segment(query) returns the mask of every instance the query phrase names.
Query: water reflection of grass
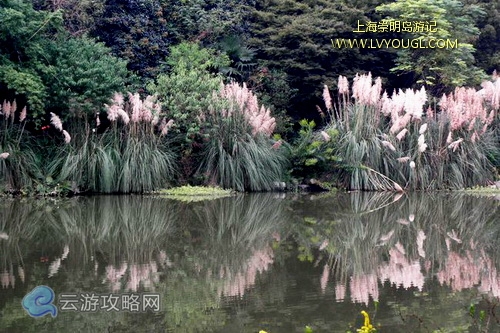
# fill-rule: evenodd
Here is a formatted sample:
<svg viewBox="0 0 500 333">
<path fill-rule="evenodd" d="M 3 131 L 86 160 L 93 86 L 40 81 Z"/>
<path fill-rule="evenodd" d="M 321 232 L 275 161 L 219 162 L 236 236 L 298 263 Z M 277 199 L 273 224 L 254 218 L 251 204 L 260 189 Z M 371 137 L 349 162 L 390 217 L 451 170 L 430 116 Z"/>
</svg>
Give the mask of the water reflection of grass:
<svg viewBox="0 0 500 333">
<path fill-rule="evenodd" d="M 380 193 L 373 194 L 355 193 L 348 196 L 339 196 L 337 200 L 324 202 L 324 209 L 334 212 L 330 215 L 335 222 L 331 227 L 331 220 L 317 218 L 314 223 L 307 222 L 316 242 L 310 242 L 308 246 L 319 246 L 325 239 L 330 245 L 332 258 L 350 258 L 343 261 L 343 271 L 357 272 L 361 273 L 372 271 L 384 257 L 383 253 L 398 243 L 407 256 L 416 259 L 421 257 L 417 240 L 423 231 L 425 238 L 425 259 L 439 265 L 448 254 L 448 247 L 456 247 L 459 243 L 462 249 L 471 248 L 471 243 L 480 244 L 485 251 L 495 249 L 500 225 L 492 223 L 498 219 L 500 209 L 495 200 L 490 199 L 478 200 L 472 197 L 456 194 L 429 194 L 423 197 L 405 195 L 398 198 L 392 194 Z"/>
<path fill-rule="evenodd" d="M 396 197 L 392 194 L 378 193 L 374 194 L 356 193 L 349 196 L 339 196 L 337 201 L 323 202 L 323 208 L 334 212 L 329 220 L 307 217 L 295 228 L 296 238 L 303 247 L 310 247 L 310 252 L 316 254 L 316 264 L 323 262 L 324 268 L 322 276 L 318 278 L 323 292 L 330 290 L 338 301 L 345 299 L 367 304 L 372 300 L 379 300 L 381 285 L 384 281 L 405 289 L 425 293 L 430 290 L 424 285 L 424 278 L 435 279 L 440 283 L 450 287 L 454 296 L 446 295 L 437 296 L 436 309 L 447 306 L 446 299 L 453 297 L 463 301 L 464 291 L 474 295 L 473 287 L 476 292 L 489 293 L 496 297 L 500 296 L 500 275 L 498 271 L 498 243 L 500 228 L 498 221 L 500 214 L 498 202 L 492 198 L 479 199 L 458 193 L 430 193 L 424 196 L 415 194 Z M 436 311 L 423 311 L 417 303 L 410 307 L 402 304 L 395 304 L 394 314 L 401 310 L 407 319 L 415 315 L 418 320 L 423 320 L 430 327 L 438 325 L 452 329 L 462 325 L 468 326 L 467 311 L 457 312 L 445 320 L 436 315 Z M 477 297 L 470 296 L 469 301 L 475 302 Z M 335 275 L 330 273 L 333 266 Z M 299 203 L 299 210 L 303 209 Z"/>
<path fill-rule="evenodd" d="M 138 256 L 143 256 L 147 257 L 170 237 L 174 231 L 176 222 L 178 221 L 175 209 L 158 199 L 140 196 L 99 196 L 84 198 L 73 201 L 69 201 L 59 207 L 49 218 L 50 227 L 60 239 L 74 245 L 74 250 L 84 252 L 76 254 L 77 257 L 85 257 L 85 252 L 91 252 L 99 251 L 104 254 L 112 261 L 127 259 Z"/>
<path fill-rule="evenodd" d="M 283 200 L 274 200 L 272 193 L 261 196 L 245 195 L 234 198 L 226 198 L 202 202 L 188 203 L 147 196 L 134 196 L 126 197 L 106 196 L 79 198 L 51 202 L 38 206 L 26 206 L 18 201 L 9 202 L 1 216 L 17 216 L 25 221 L 14 220 L 4 227 L 10 236 L 9 241 L 13 240 L 25 230 L 31 229 L 21 241 L 27 243 L 25 249 L 19 253 L 21 258 L 27 258 L 32 252 L 44 248 L 54 254 L 50 260 L 59 263 L 54 276 L 61 284 L 59 288 L 76 290 L 92 287 L 101 292 L 106 285 L 119 287 L 113 291 L 126 290 L 139 291 L 151 282 L 150 287 L 162 293 L 165 311 L 163 321 L 163 328 L 184 332 L 211 331 L 224 324 L 226 315 L 220 308 L 222 295 L 243 295 L 255 282 L 255 274 L 263 273 L 272 261 L 272 250 L 268 246 L 273 237 L 278 238 L 284 223 L 288 220 Z M 45 271 L 32 270 L 28 272 L 32 281 L 44 281 L 47 277 Z M 107 321 L 99 319 L 93 325 L 103 324 Z M 236 293 L 231 294 L 235 286 L 241 286 Z M 61 264 L 61 253 L 68 251 Z M 269 262 L 261 259 L 267 253 Z M 16 227 L 23 227 L 18 233 L 14 232 Z M 11 243 L 4 243 L 12 252 Z M 64 268 L 57 273 L 59 266 Z"/>
</svg>

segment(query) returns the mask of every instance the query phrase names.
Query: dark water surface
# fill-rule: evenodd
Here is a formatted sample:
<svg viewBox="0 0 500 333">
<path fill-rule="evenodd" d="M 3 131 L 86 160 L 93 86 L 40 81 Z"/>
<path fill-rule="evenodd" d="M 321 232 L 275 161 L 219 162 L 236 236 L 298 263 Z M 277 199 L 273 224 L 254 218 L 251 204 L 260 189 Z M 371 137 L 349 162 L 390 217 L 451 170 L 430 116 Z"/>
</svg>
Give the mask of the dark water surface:
<svg viewBox="0 0 500 333">
<path fill-rule="evenodd" d="M 198 202 L 186 202 L 151 196 L 104 196 L 41 200 L 0 198 L 0 332 L 253 332 L 285 333 L 302 332 L 307 324 L 316 332 L 355 332 L 362 324 L 361 310 L 367 310 L 379 332 L 500 332 L 500 313 L 497 309 L 500 295 L 500 198 L 440 193 L 399 195 L 384 193 L 354 193 L 322 196 L 305 196 L 277 194 L 246 195 Z M 91 312 L 78 302 L 79 311 L 61 311 L 61 294 L 83 294 L 89 296 L 158 294 L 162 310 L 145 312 L 107 311 L 100 302 L 96 311 Z M 57 317 L 31 318 L 21 305 L 24 296 L 40 284 L 53 288 L 59 309 Z"/>
</svg>

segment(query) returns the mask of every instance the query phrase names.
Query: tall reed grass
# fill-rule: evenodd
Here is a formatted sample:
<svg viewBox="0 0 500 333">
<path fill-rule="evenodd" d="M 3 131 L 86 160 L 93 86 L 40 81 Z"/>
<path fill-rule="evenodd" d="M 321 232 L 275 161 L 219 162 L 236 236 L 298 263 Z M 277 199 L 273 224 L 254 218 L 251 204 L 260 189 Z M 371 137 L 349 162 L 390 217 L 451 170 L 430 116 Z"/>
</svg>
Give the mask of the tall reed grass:
<svg viewBox="0 0 500 333">
<path fill-rule="evenodd" d="M 6 101 L 5 99 L 0 107 L 0 193 L 2 189 L 9 192 L 26 191 L 31 188 L 35 184 L 43 179 L 43 170 L 40 156 L 32 137 L 25 130 L 27 111 L 26 105 L 22 110 L 19 110 L 16 101 Z"/>
<path fill-rule="evenodd" d="M 268 191 L 273 189 L 275 182 L 282 180 L 287 161 L 278 144 L 269 138 L 276 127 L 275 119 L 270 115 L 270 110 L 258 104 L 257 98 L 245 85 L 241 86 L 236 83 L 232 83 L 222 87 L 211 110 L 204 114 L 205 120 L 212 126 L 209 130 L 210 134 L 204 148 L 201 166 L 198 171 L 206 177 L 209 183 L 218 185 L 225 188 L 230 188 L 240 191 Z"/>
<path fill-rule="evenodd" d="M 122 94 L 116 93 L 111 104 L 107 108 L 106 117 L 110 124 L 101 135 L 95 129 L 101 129 L 99 115 L 96 116 L 96 128 L 92 129 L 86 120 L 72 122 L 75 140 L 61 149 L 56 159 L 51 164 L 51 172 L 59 174 L 59 179 L 75 182 L 81 191 L 108 193 L 139 193 L 152 191 L 167 186 L 174 178 L 176 171 L 175 155 L 170 147 L 166 135 L 173 122 L 160 118 L 161 108 L 153 96 L 149 96 L 143 101 L 138 94 L 129 94 L 127 102 Z"/>
<path fill-rule="evenodd" d="M 373 84 L 371 74 L 354 77 L 351 100 L 347 78 L 339 76 L 339 96 L 337 105 L 333 108 L 329 99 L 325 97 L 325 103 L 331 114 L 331 120 L 327 127 L 337 129 L 340 133 L 337 148 L 337 153 L 343 162 L 341 176 L 341 182 L 348 188 L 358 190 L 395 190 L 400 191 L 404 189 L 426 190 L 435 189 L 456 189 L 489 184 L 495 180 L 496 172 L 491 156 L 499 156 L 500 146 L 491 125 L 498 116 L 498 96 L 500 92 L 500 79 L 495 77 L 493 82 L 484 82 L 482 90 L 478 91 L 472 88 L 457 88 L 453 93 L 443 96 L 436 105 L 431 105 L 424 88 L 417 90 L 408 89 L 395 91 L 390 98 L 386 92 L 382 93 L 381 79 L 377 78 Z"/>
</svg>

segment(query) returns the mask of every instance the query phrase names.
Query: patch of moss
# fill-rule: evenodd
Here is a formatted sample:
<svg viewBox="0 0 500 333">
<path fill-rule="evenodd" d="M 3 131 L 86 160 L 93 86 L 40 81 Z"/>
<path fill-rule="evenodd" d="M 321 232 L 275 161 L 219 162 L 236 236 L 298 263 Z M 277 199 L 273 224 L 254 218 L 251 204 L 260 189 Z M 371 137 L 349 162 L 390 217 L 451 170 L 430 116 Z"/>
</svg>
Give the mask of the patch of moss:
<svg viewBox="0 0 500 333">
<path fill-rule="evenodd" d="M 209 200 L 218 198 L 227 197 L 235 194 L 235 192 L 231 190 L 224 189 L 217 187 L 194 186 L 186 185 L 188 186 L 175 187 L 175 188 L 159 190 L 154 194 L 164 195 L 172 198 L 173 199 L 190 202 L 195 201 Z"/>
<path fill-rule="evenodd" d="M 495 186 L 477 186 L 475 187 L 469 188 L 459 191 L 469 194 L 482 195 L 487 196 L 491 196 L 500 195 L 500 189 Z"/>
</svg>

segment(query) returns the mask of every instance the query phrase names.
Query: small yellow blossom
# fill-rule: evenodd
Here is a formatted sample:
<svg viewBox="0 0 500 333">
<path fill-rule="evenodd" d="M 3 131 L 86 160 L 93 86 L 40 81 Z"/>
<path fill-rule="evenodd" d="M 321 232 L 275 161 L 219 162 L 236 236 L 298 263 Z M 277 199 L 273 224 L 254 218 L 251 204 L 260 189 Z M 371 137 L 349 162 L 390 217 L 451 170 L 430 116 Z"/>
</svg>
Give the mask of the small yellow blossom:
<svg viewBox="0 0 500 333">
<path fill-rule="evenodd" d="M 362 329 L 357 329 L 357 332 L 362 333 L 372 333 L 376 332 L 376 329 L 371 325 L 369 316 L 367 312 L 365 311 L 361 311 L 361 313 L 364 317 L 364 325 L 360 328 Z"/>
</svg>

